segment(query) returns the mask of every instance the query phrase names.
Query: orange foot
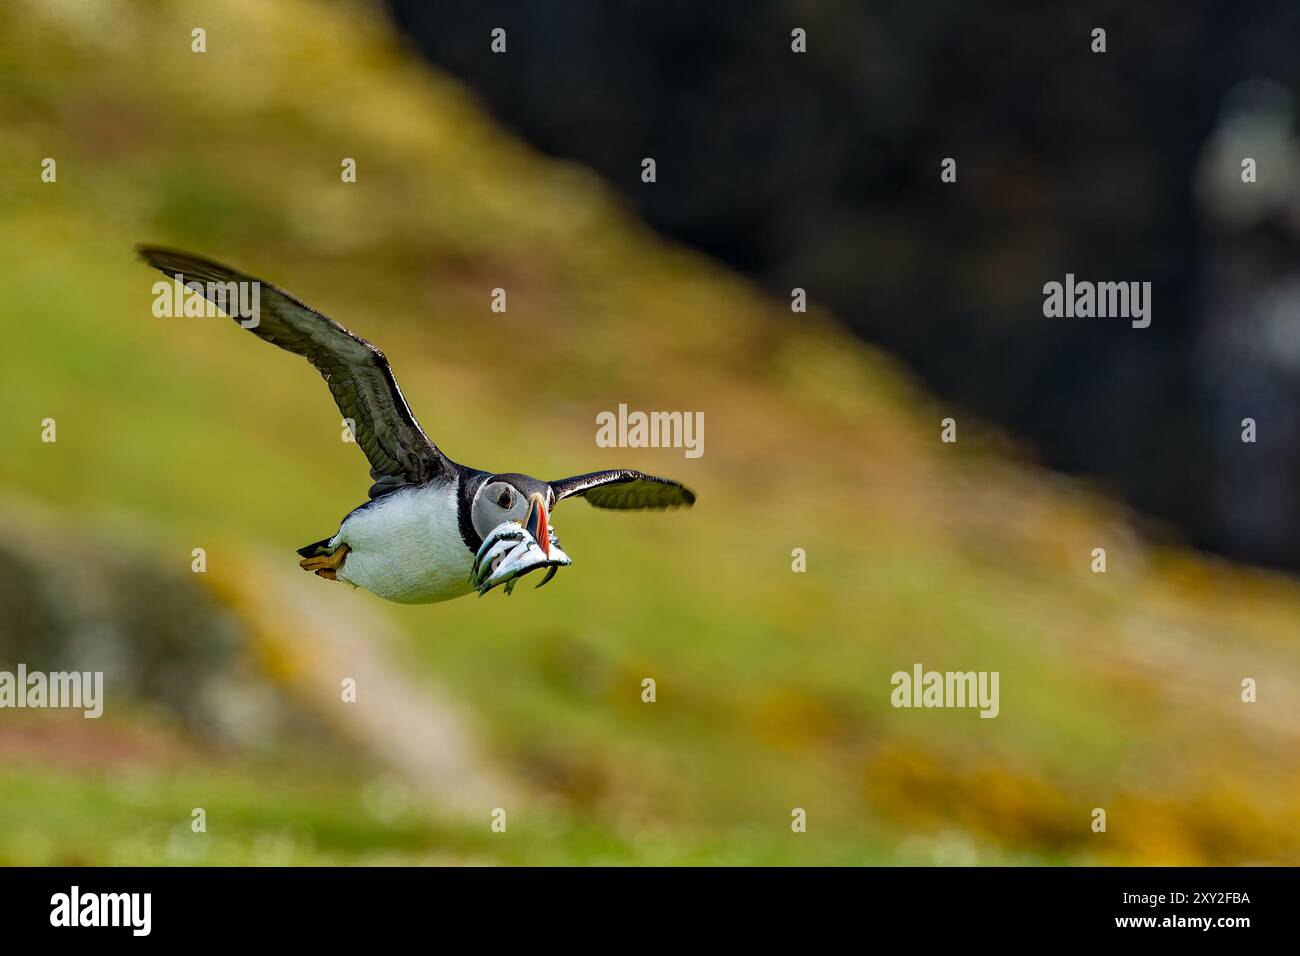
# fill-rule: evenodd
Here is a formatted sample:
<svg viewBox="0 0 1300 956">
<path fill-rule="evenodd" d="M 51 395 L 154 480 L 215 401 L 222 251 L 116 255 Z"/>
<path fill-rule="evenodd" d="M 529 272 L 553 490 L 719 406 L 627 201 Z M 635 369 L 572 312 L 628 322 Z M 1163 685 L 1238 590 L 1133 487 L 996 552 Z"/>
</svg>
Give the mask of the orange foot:
<svg viewBox="0 0 1300 956">
<path fill-rule="evenodd" d="M 337 572 L 342 567 L 350 549 L 348 545 L 342 543 L 332 554 L 315 556 L 300 560 L 300 567 L 328 580 L 337 580 Z"/>
</svg>

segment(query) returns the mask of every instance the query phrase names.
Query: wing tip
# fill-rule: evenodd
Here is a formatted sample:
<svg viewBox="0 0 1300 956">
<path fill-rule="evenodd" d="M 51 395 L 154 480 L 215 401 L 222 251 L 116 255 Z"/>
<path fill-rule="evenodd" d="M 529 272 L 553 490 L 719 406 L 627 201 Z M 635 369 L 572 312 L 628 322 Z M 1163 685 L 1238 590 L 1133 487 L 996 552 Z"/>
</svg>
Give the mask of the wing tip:
<svg viewBox="0 0 1300 956">
<path fill-rule="evenodd" d="M 137 243 L 134 248 L 139 260 L 170 277 L 187 273 L 197 266 L 207 265 L 200 258 L 183 251 L 146 243 Z"/>
<path fill-rule="evenodd" d="M 672 487 L 678 490 L 681 500 L 666 502 L 657 506 L 651 506 L 659 510 L 691 507 L 696 503 L 697 497 L 694 491 L 677 480 L 637 472 L 639 479 L 658 483 Z M 639 480 L 635 478 L 631 480 Z"/>
<path fill-rule="evenodd" d="M 209 258 L 188 251 L 150 243 L 138 243 L 133 247 L 138 258 L 150 266 L 172 276 L 198 270 L 214 270 L 222 274 L 239 275 L 237 270 Z"/>
<path fill-rule="evenodd" d="M 162 256 L 173 251 L 162 247 L 147 243 L 136 243 L 133 248 L 138 259 L 155 268 L 159 267 L 157 260 Z"/>
<path fill-rule="evenodd" d="M 190 255 L 182 251 L 168 247 L 151 243 L 137 243 L 132 247 L 139 259 L 149 262 L 156 257 L 171 255 Z"/>
</svg>

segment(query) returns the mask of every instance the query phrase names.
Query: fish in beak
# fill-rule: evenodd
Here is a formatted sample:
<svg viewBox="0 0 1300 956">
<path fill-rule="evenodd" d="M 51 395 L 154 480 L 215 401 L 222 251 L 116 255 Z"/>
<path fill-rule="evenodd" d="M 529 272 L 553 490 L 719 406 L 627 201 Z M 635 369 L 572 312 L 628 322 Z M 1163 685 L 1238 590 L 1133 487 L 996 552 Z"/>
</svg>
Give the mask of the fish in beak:
<svg viewBox="0 0 1300 956">
<path fill-rule="evenodd" d="M 515 520 L 504 521 L 485 538 L 476 554 L 468 579 L 481 596 L 502 584 L 506 593 L 511 593 L 518 579 L 536 569 L 545 567 L 547 572 L 537 587 L 543 586 L 554 577 L 559 567 L 569 566 L 572 562 L 552 536 L 547 508 L 543 496 L 536 493 L 530 496 L 528 509 L 522 524 Z"/>
<path fill-rule="evenodd" d="M 533 493 L 529 500 L 529 507 L 523 524 L 525 528 L 538 544 L 544 554 L 549 558 L 550 554 L 550 538 L 548 514 L 544 500 L 540 493 Z"/>
</svg>

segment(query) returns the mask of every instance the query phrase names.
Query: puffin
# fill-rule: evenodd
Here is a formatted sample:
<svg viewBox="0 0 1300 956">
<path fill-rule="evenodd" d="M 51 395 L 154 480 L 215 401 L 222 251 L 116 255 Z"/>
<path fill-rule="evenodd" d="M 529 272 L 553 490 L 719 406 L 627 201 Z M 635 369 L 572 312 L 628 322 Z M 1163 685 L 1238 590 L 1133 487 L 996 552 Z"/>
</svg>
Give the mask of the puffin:
<svg viewBox="0 0 1300 956">
<path fill-rule="evenodd" d="M 492 472 L 460 465 L 449 458 L 425 434 L 405 400 L 383 351 L 278 287 L 201 256 L 160 246 L 140 245 L 135 248 L 144 262 L 205 298 L 263 340 L 307 359 L 322 375 L 357 444 L 370 464 L 369 500 L 345 514 L 335 534 L 298 549 L 300 567 L 324 579 L 349 583 L 390 601 L 409 604 L 438 603 L 476 591 L 480 597 L 500 586 L 508 595 L 522 576 L 545 568 L 539 588 L 572 563 L 561 547 L 550 517 L 559 501 L 578 496 L 599 509 L 656 510 L 693 506 L 697 496 L 679 482 L 627 469 L 598 471 L 550 481 L 515 472 Z M 239 316 L 228 306 L 234 289 L 256 290 L 254 315 Z"/>
</svg>

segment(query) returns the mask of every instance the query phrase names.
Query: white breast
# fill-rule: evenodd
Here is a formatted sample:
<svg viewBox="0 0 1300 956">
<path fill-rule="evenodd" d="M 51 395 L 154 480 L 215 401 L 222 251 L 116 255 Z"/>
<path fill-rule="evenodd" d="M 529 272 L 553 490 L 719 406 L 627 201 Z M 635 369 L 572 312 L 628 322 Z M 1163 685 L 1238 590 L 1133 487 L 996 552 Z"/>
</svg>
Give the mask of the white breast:
<svg viewBox="0 0 1300 956">
<path fill-rule="evenodd" d="M 468 577 L 473 558 L 459 533 L 457 499 L 453 486 L 435 484 L 417 488 L 403 489 L 387 494 L 346 517 L 330 546 L 346 543 L 351 549 L 337 578 L 365 588 L 379 596 L 399 603 L 428 603 L 447 600 L 470 592 Z"/>
</svg>

